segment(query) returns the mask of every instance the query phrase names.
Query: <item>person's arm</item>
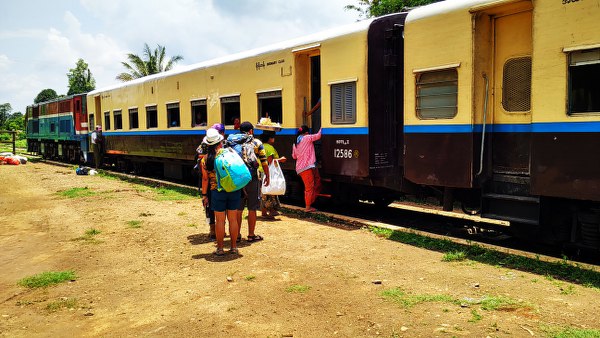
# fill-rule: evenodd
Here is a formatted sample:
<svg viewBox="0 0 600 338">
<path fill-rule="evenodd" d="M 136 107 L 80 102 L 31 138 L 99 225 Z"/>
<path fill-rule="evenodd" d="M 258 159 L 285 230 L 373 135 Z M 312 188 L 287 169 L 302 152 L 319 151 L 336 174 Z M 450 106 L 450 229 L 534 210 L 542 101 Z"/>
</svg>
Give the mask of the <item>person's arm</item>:
<svg viewBox="0 0 600 338">
<path fill-rule="evenodd" d="M 203 206 L 207 207 L 209 200 L 208 202 L 208 197 L 207 195 L 210 188 L 209 185 L 209 181 L 208 172 L 203 162 L 202 164 L 202 161 L 200 165 L 202 169 L 202 182 L 201 189 Z"/>
<path fill-rule="evenodd" d="M 297 158 L 297 150 L 295 142 L 293 145 L 292 152 L 292 158 L 296 160 Z"/>
<path fill-rule="evenodd" d="M 259 160 L 263 169 L 263 171 L 265 175 L 264 186 L 268 186 L 270 182 L 268 164 L 269 164 L 266 155 L 264 148 L 262 144 L 258 145 L 260 146 L 255 147 L 255 151 L 257 151 Z"/>
<path fill-rule="evenodd" d="M 311 135 L 304 136 L 308 138 L 310 142 L 314 142 L 320 139 L 321 139 L 322 129 L 323 128 L 321 128 L 318 133 Z"/>
</svg>

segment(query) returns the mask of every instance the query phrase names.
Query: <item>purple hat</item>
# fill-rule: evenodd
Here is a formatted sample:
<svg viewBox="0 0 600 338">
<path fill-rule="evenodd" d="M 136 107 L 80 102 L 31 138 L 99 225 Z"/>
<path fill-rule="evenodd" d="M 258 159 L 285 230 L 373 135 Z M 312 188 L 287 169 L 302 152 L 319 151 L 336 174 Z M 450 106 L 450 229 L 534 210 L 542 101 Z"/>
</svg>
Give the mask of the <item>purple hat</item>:
<svg viewBox="0 0 600 338">
<path fill-rule="evenodd" d="M 223 134 L 225 129 L 223 124 L 221 123 L 217 123 L 215 124 L 210 128 L 216 129 L 219 133 Z"/>
</svg>

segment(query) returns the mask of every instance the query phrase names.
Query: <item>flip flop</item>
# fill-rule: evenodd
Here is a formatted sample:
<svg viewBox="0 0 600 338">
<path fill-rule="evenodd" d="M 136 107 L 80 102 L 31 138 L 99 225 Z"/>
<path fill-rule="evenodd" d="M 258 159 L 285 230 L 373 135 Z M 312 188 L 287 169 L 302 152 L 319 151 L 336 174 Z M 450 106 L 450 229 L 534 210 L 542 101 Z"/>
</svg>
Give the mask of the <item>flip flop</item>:
<svg viewBox="0 0 600 338">
<path fill-rule="evenodd" d="M 229 251 L 230 255 L 231 254 L 239 255 L 239 251 L 238 248 L 231 248 Z"/>
<path fill-rule="evenodd" d="M 225 251 L 222 249 L 218 249 L 212 253 L 214 254 L 212 255 L 219 256 L 223 256 L 225 255 Z"/>
<path fill-rule="evenodd" d="M 252 236 L 248 236 L 247 238 L 247 242 L 255 242 L 260 241 L 264 239 L 262 236 L 258 235 L 254 235 Z"/>
</svg>

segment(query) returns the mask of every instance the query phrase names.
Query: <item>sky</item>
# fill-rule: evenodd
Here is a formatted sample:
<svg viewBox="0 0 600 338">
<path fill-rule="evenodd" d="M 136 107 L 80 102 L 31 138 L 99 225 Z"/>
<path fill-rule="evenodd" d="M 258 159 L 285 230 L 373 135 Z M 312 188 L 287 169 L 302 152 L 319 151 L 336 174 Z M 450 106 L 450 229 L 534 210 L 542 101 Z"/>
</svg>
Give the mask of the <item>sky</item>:
<svg viewBox="0 0 600 338">
<path fill-rule="evenodd" d="M 0 104 L 10 103 L 14 112 L 25 112 L 26 108 L 43 89 L 52 88 L 60 95 L 68 92 L 68 74 L 80 58 L 87 63 L 96 82 L 96 89 L 120 83 L 115 77 L 126 70 L 121 63 L 127 61 L 126 54 L 131 53 L 142 56 L 144 43 L 154 49 L 158 45 L 166 46 L 166 56 L 181 55 L 185 59 L 177 64 L 184 66 L 322 31 L 327 29 L 359 21 L 359 12 L 345 10 L 344 5 L 358 5 L 358 0 L 118 0 L 19 0 L 0 2 Z"/>
</svg>

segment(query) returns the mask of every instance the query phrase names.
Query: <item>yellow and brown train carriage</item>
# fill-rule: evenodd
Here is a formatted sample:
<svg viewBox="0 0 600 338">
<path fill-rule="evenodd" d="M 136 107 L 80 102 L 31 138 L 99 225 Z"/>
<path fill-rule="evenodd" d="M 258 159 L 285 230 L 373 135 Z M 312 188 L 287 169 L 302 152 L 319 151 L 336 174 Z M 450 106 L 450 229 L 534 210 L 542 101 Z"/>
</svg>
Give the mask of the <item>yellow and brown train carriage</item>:
<svg viewBox="0 0 600 338">
<path fill-rule="evenodd" d="M 357 199 L 361 193 L 389 201 L 393 193 L 392 186 L 398 191 L 401 183 L 402 103 L 402 32 L 405 14 L 395 14 L 342 27 L 317 34 L 189 66 L 183 69 L 150 76 L 88 93 L 89 119 L 102 126 L 106 141 L 106 152 L 121 165 L 138 164 L 137 168 L 154 167 L 173 178 L 185 178 L 193 163 L 196 148 L 209 127 L 215 123 L 225 123 L 227 134 L 237 132 L 234 128 L 236 119 L 255 123 L 265 116 L 282 126 L 276 145 L 280 155 L 290 156 L 297 129 L 304 124 L 311 126 L 314 132 L 323 127 L 323 136 L 319 148 L 321 173 L 332 186 L 345 188 L 349 182 L 356 183 L 352 196 Z M 319 102 L 322 108 L 308 118 L 303 113 Z M 292 172 L 294 164 L 289 161 L 285 167 Z M 377 191 L 377 186 L 387 188 Z"/>
<path fill-rule="evenodd" d="M 446 194 L 480 206 L 483 215 L 529 225 L 529 230 L 541 230 L 541 234 L 551 240 L 572 241 L 584 247 L 600 248 L 599 204 L 600 200 L 600 54 L 600 0 L 585 1 L 455 0 L 429 5 L 410 12 L 406 20 L 405 43 L 405 176 L 414 183 L 444 188 Z"/>
</svg>

